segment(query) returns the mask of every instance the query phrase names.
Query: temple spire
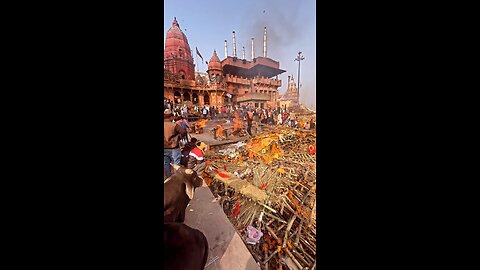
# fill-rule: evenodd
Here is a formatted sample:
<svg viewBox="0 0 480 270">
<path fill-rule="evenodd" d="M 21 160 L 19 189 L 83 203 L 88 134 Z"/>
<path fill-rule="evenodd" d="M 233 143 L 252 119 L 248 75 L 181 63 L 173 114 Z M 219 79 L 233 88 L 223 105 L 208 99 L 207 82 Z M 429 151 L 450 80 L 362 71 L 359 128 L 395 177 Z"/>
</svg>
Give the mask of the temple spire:
<svg viewBox="0 0 480 270">
<path fill-rule="evenodd" d="M 172 23 L 172 26 L 176 26 L 179 27 L 179 25 L 176 19 L 176 17 L 174 17 L 174 19 Z"/>
</svg>

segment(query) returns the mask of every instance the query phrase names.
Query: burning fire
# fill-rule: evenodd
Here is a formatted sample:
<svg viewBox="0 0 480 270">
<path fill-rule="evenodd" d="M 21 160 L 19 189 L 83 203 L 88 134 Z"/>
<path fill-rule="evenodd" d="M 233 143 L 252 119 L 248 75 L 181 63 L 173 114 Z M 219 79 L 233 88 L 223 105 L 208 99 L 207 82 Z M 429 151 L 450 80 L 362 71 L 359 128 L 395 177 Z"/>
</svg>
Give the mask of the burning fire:
<svg viewBox="0 0 480 270">
<path fill-rule="evenodd" d="M 243 126 L 242 121 L 239 116 L 239 114 L 237 110 L 235 113 L 235 117 L 233 123 L 234 123 L 233 127 L 233 131 L 236 132 L 238 132 L 242 127 Z"/>
<path fill-rule="evenodd" d="M 218 125 L 216 126 L 217 128 L 215 135 L 216 133 L 216 137 L 224 137 L 223 133 L 224 129 L 221 125 Z"/>
<path fill-rule="evenodd" d="M 195 123 L 195 130 L 199 130 L 205 127 L 207 122 L 208 122 L 208 119 L 202 119 Z"/>
</svg>

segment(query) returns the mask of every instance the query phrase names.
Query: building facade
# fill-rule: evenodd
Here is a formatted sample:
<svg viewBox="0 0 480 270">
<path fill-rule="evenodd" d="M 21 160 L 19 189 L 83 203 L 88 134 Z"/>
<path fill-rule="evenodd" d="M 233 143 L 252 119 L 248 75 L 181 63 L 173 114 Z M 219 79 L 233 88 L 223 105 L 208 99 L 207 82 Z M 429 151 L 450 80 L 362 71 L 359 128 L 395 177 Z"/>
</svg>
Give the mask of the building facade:
<svg viewBox="0 0 480 270">
<path fill-rule="evenodd" d="M 266 57 L 266 27 L 264 35 L 264 49 L 263 56 L 254 57 L 253 42 L 252 38 L 252 60 L 246 60 L 244 51 L 241 59 L 236 56 L 235 32 L 233 32 L 232 51 L 232 56 L 227 55 L 227 45 L 225 40 L 225 58 L 221 61 L 215 49 L 208 63 L 208 69 L 206 73 L 195 73 L 195 67 L 192 54 L 186 37 L 181 30 L 175 17 L 172 26 L 167 32 L 165 44 L 164 63 L 164 96 L 178 103 L 194 104 L 199 106 L 208 105 L 214 106 L 250 104 L 256 107 L 274 107 L 278 105 L 278 89 L 282 83 L 277 76 L 285 71 L 280 68 L 279 62 Z"/>
<path fill-rule="evenodd" d="M 289 107 L 293 105 L 298 104 L 298 89 L 294 81 L 293 76 L 288 76 L 288 80 L 287 84 L 288 84 L 287 88 L 286 93 L 282 95 L 280 94 L 279 100 L 279 104 L 282 108 L 284 106 Z"/>
</svg>

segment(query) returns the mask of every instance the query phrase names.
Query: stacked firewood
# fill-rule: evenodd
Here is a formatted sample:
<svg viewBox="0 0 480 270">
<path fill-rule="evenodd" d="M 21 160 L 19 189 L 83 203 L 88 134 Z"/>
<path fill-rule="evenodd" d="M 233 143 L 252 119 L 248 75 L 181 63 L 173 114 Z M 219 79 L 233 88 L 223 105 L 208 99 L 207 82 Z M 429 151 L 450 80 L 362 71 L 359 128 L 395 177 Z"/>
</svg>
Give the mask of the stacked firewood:
<svg viewBox="0 0 480 270">
<path fill-rule="evenodd" d="M 244 145 L 226 146 L 222 149 L 213 149 L 207 158 L 211 160 L 205 174 L 204 178 L 214 194 L 219 200 L 227 216 L 245 241 L 247 246 L 256 260 L 261 265 L 262 269 L 313 269 L 316 265 L 315 259 L 316 249 L 316 156 L 314 151 L 316 139 L 314 133 L 288 129 L 284 129 L 251 138 Z M 247 240 L 248 236 L 247 227 L 256 229 L 264 235 L 258 240 L 253 242 Z"/>
</svg>

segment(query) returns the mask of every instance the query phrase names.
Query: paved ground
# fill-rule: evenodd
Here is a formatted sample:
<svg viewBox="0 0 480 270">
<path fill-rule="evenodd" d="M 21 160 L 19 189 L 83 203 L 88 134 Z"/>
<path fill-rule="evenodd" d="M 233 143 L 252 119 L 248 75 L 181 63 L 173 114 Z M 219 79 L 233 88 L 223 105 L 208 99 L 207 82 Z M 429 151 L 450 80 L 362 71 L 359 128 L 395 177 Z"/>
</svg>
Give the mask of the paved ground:
<svg viewBox="0 0 480 270">
<path fill-rule="evenodd" d="M 211 146 L 219 145 L 238 142 L 239 141 L 243 141 L 248 139 L 249 137 L 248 135 L 243 137 L 235 136 L 231 135 L 233 125 L 233 121 L 219 120 L 209 120 L 203 130 L 203 133 L 199 134 L 190 134 L 190 136 L 194 137 L 201 141 L 202 141 Z M 221 140 L 215 139 L 212 131 L 214 127 L 219 124 L 222 125 L 223 128 L 228 129 L 228 138 Z M 252 129 L 252 132 L 254 136 L 261 133 L 261 128 L 254 122 Z M 246 128 L 246 123 L 244 123 L 244 128 Z"/>
<path fill-rule="evenodd" d="M 187 208 L 185 220 L 184 224 L 201 231 L 205 234 L 209 244 L 209 254 L 205 269 L 208 270 L 260 270 L 260 266 L 255 261 L 242 240 L 224 213 L 218 202 L 212 202 L 214 197 L 208 186 L 204 186 L 196 189 L 194 196 Z"/>
</svg>

